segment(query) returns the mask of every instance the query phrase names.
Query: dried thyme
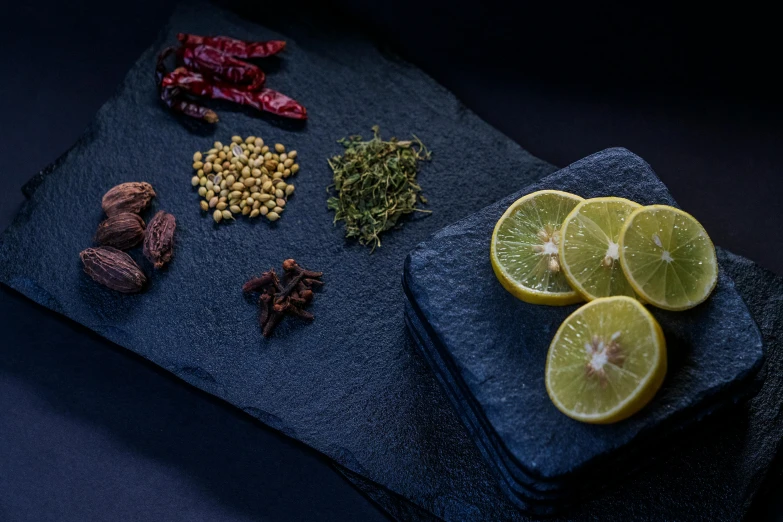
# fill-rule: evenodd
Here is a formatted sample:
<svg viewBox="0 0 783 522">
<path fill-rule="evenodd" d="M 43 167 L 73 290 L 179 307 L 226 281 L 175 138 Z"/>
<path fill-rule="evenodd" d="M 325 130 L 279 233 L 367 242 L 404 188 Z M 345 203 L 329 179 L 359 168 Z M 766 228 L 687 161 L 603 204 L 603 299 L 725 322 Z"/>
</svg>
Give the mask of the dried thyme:
<svg viewBox="0 0 783 522">
<path fill-rule="evenodd" d="M 327 200 L 328 208 L 335 211 L 334 222 L 344 221 L 346 238 L 357 238 L 362 245 L 372 245 L 372 250 L 381 245 L 380 234 L 396 226 L 401 216 L 415 212 L 432 212 L 416 208 L 419 202 L 427 203 L 416 180 L 419 161 L 430 159 L 431 153 L 415 135 L 412 141 L 398 141 L 395 137 L 388 141 L 381 140 L 377 124 L 372 129 L 375 137 L 366 142 L 359 136 L 352 136 L 339 141 L 346 149 L 342 156 L 335 156 L 328 161 L 333 173 L 333 184 L 326 189 L 337 194 Z"/>
</svg>

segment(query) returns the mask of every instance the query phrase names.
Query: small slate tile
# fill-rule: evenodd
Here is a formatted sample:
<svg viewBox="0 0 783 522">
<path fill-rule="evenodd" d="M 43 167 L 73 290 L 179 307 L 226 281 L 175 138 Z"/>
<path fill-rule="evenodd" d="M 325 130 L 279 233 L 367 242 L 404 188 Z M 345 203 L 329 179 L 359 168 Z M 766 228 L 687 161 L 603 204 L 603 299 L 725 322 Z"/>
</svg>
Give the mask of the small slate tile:
<svg viewBox="0 0 783 522">
<path fill-rule="evenodd" d="M 652 403 L 640 413 L 614 425 L 598 426 L 577 422 L 561 414 L 550 402 L 543 384 L 543 371 L 549 343 L 559 325 L 578 305 L 566 307 L 535 306 L 516 299 L 500 286 L 489 264 L 489 241 L 494 224 L 511 202 L 529 192 L 545 189 L 565 190 L 587 197 L 615 195 L 647 204 L 660 203 L 675 204 L 667 190 L 645 162 L 625 149 L 609 149 L 580 161 L 436 234 L 409 254 L 404 277 L 407 294 L 440 351 L 464 398 L 461 403 L 470 404 L 487 441 L 496 440 L 496 466 L 503 466 L 514 478 L 504 474 L 512 489 L 522 484 L 524 494 L 533 499 L 551 497 L 552 491 L 574 489 L 588 478 L 636 453 L 635 446 L 647 446 L 663 432 L 712 410 L 716 402 L 733 400 L 758 369 L 764 356 L 760 334 L 731 279 L 721 270 L 718 286 L 708 302 L 690 311 L 675 313 L 652 309 L 666 333 L 670 366 L 664 385 Z"/>
</svg>

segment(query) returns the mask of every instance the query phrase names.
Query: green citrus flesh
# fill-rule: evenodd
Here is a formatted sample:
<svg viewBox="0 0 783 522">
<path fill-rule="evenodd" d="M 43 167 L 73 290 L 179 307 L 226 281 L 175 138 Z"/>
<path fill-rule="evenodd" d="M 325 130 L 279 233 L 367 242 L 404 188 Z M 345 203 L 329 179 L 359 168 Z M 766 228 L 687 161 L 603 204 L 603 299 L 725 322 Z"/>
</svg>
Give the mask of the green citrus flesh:
<svg viewBox="0 0 783 522">
<path fill-rule="evenodd" d="M 580 301 L 581 297 L 570 286 L 560 267 L 559 254 L 560 229 L 566 216 L 583 199 L 575 195 L 559 191 L 545 190 L 526 195 L 513 203 L 496 224 L 491 243 L 491 262 L 496 275 L 505 288 L 520 299 L 537 304 L 561 305 Z"/>
<path fill-rule="evenodd" d="M 635 210 L 627 220 L 621 235 L 621 264 L 627 279 L 641 297 L 651 305 L 670 310 L 684 310 L 698 305 L 708 297 L 717 283 L 718 267 L 714 245 L 701 224 L 689 214 L 676 208 L 662 205 L 655 205 Z"/>
<path fill-rule="evenodd" d="M 656 320 L 636 299 L 623 296 L 596 299 L 584 305 L 565 320 L 557 332 L 549 348 L 545 373 L 546 390 L 556 407 L 571 418 L 588 423 L 610 423 L 624 419 L 638 411 L 650 401 L 660 387 L 666 372 L 666 353 L 664 337 Z"/>
<path fill-rule="evenodd" d="M 619 243 L 621 230 L 629 215 L 641 205 L 626 199 L 611 197 L 588 199 L 575 207 L 565 220 L 561 232 L 560 258 L 563 270 L 570 284 L 588 300 L 616 295 L 636 296 L 635 291 L 627 280 L 620 265 Z"/>
</svg>

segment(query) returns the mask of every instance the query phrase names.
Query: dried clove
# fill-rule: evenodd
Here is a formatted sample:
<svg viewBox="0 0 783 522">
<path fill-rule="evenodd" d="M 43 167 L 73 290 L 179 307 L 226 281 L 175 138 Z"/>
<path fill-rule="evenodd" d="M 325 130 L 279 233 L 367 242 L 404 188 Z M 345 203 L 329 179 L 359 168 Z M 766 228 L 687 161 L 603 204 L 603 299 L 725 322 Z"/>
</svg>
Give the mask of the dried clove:
<svg viewBox="0 0 783 522">
<path fill-rule="evenodd" d="M 123 212 L 138 213 L 145 209 L 149 204 L 152 199 L 156 195 L 151 185 L 145 182 L 128 182 L 116 186 L 109 190 L 102 198 L 102 207 L 106 215 L 110 217 Z"/>
<path fill-rule="evenodd" d="M 137 214 L 125 212 L 111 216 L 99 224 L 95 237 L 95 242 L 101 245 L 114 247 L 121 250 L 127 250 L 139 244 L 144 238 L 145 225 L 143 219 Z"/>
<path fill-rule="evenodd" d="M 145 233 L 143 249 L 144 256 L 153 263 L 156 269 L 162 268 L 165 264 L 169 262 L 173 256 L 174 233 L 176 228 L 176 221 L 173 215 L 159 210 L 148 225 Z"/>
<path fill-rule="evenodd" d="M 277 288 L 279 288 L 279 281 L 273 268 L 260 277 L 251 279 L 243 285 L 243 292 L 248 293 L 259 292 L 263 292 L 266 287 L 273 284 Z"/>
<path fill-rule="evenodd" d="M 124 293 L 135 293 L 140 291 L 144 286 L 147 280 L 142 271 L 129 255 L 113 247 L 106 246 L 94 248 L 88 248 L 80 253 L 80 257 L 84 266 L 84 271 L 95 281 L 113 290 Z"/>
<path fill-rule="evenodd" d="M 259 320 L 264 337 L 269 337 L 284 316 L 289 315 L 312 321 L 315 317 L 303 308 L 313 299 L 312 286 L 322 286 L 322 272 L 309 271 L 301 267 L 292 259 L 286 259 L 283 264 L 283 268 L 285 275 L 285 285 L 281 284 L 276 272 L 272 268 L 260 276 L 249 280 L 243 286 L 243 293 L 260 293 L 259 300 Z"/>
</svg>

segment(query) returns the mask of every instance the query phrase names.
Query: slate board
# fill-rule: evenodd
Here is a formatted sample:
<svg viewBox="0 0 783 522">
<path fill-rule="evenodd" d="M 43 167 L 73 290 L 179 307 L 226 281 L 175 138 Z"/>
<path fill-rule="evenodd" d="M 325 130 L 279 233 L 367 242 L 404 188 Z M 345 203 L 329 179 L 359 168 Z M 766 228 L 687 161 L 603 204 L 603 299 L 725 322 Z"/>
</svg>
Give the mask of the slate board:
<svg viewBox="0 0 783 522">
<path fill-rule="evenodd" d="M 441 389 L 404 331 L 400 277 L 405 254 L 429 235 L 557 169 L 526 152 L 471 113 L 421 71 L 377 48 L 345 20 L 290 4 L 298 16 L 265 20 L 290 42 L 285 56 L 269 75 L 269 85 L 306 104 L 312 117 L 304 128 L 216 105 L 222 119 L 214 133 L 189 125 L 161 109 L 156 100 L 152 74 L 155 53 L 180 31 L 221 33 L 243 38 L 275 38 L 278 33 L 207 3 L 190 3 L 179 6 L 163 36 L 144 54 L 74 148 L 25 187 L 29 200 L 0 240 L 0 280 L 39 303 L 66 316 L 154 362 L 197 387 L 222 398 L 265 423 L 331 457 L 353 483 L 391 513 L 403 519 L 437 516 L 448 520 L 523 519 L 503 495 Z M 434 211 L 430 217 L 408 221 L 402 230 L 387 235 L 383 247 L 370 256 L 365 248 L 345 242 L 325 206 L 325 188 L 331 177 L 325 159 L 341 150 L 334 139 L 364 131 L 379 123 L 385 136 L 416 133 L 436 152 L 432 162 L 423 168 L 420 179 Z M 765 402 L 753 401 L 748 430 L 738 431 L 736 419 L 726 420 L 731 443 L 749 437 L 744 448 L 718 446 L 698 460 L 679 459 L 660 472 L 635 479 L 632 503 L 607 495 L 607 513 L 629 514 L 644 506 L 667 513 L 740 513 L 774 454 L 780 434 L 778 423 L 764 421 L 779 404 L 780 382 L 767 380 Z M 275 225 L 240 223 L 218 228 L 201 215 L 189 184 L 192 151 L 235 133 L 260 135 L 298 149 L 302 168 L 286 216 Z M 77 253 L 88 245 L 101 216 L 99 198 L 108 187 L 123 181 L 144 179 L 154 184 L 160 196 L 154 204 L 175 214 L 178 222 L 177 254 L 168 271 L 155 275 L 149 292 L 136 296 L 118 296 L 97 287 L 81 273 Z M 327 285 L 314 304 L 315 324 L 286 324 L 268 341 L 263 340 L 255 325 L 255 306 L 243 300 L 238 287 L 247 276 L 276 265 L 289 256 L 325 272 Z M 740 258 L 744 274 L 758 275 L 739 287 L 758 300 L 783 295 L 780 281 Z M 778 313 L 760 301 L 750 306 L 768 342 Z M 480 170 L 485 182 L 463 191 L 465 173 Z M 687 474 L 688 465 L 703 465 L 703 475 Z M 718 496 L 724 507 L 700 504 Z M 668 476 L 669 469 L 680 469 L 680 475 Z"/>
<path fill-rule="evenodd" d="M 533 305 L 520 301 L 500 286 L 488 260 L 491 234 L 498 219 L 517 198 L 539 190 L 561 190 L 589 197 L 613 195 L 646 204 L 677 204 L 647 163 L 629 151 L 617 148 L 599 152 L 575 163 L 441 231 L 415 248 L 407 257 L 402 280 L 410 306 L 406 307 L 406 318 L 416 343 L 446 386 L 456 410 L 478 436 L 477 442 L 512 500 L 528 512 L 551 513 L 623 476 L 622 470 L 634 468 L 664 443 L 663 434 L 677 430 L 756 389 L 748 385 L 762 364 L 763 354 L 760 332 L 730 278 L 721 270 L 717 287 L 706 304 L 684 312 L 674 313 L 651 308 L 666 334 L 669 359 L 667 378 L 650 406 L 626 421 L 603 427 L 577 422 L 561 414 L 550 401 L 544 386 L 544 369 L 549 343 L 562 322 L 581 305 L 558 307 Z"/>
</svg>

